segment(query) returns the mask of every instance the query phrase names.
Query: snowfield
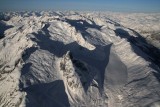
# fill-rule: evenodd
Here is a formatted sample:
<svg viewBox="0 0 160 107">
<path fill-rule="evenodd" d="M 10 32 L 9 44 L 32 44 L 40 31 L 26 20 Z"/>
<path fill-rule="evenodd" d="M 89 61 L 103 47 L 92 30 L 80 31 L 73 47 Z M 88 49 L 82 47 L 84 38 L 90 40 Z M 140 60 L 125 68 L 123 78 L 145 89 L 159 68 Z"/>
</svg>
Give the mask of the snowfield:
<svg viewBox="0 0 160 107">
<path fill-rule="evenodd" d="M 160 50 L 149 43 L 145 38 L 146 37 L 142 31 L 146 31 L 151 34 L 154 32 L 158 33 L 160 29 L 160 14 L 134 14 L 95 12 L 9 12 L 7 13 L 0 13 L 0 107 L 160 107 Z M 154 25 L 151 29 L 147 27 L 152 25 Z M 146 24 L 148 24 L 146 29 Z"/>
</svg>

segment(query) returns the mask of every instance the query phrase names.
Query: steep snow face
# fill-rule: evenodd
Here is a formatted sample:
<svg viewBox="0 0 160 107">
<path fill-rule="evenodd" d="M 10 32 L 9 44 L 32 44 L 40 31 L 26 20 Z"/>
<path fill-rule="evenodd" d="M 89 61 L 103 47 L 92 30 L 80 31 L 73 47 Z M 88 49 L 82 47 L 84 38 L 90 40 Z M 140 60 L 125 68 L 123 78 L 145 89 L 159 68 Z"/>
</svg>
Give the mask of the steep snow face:
<svg viewBox="0 0 160 107">
<path fill-rule="evenodd" d="M 133 29 L 139 33 L 149 42 L 153 45 L 160 49 L 160 37 L 159 39 L 160 35 L 160 14 L 158 13 L 149 13 L 151 14 L 143 13 L 122 13 L 114 12 L 114 13 L 109 12 L 105 13 L 104 12 L 100 13 L 97 13 L 98 17 L 108 18 L 115 22 L 117 26 L 122 25 L 131 29 Z"/>
<path fill-rule="evenodd" d="M 106 14 L 103 14 L 103 17 L 96 13 L 95 14 L 91 13 L 61 12 L 19 12 L 7 13 L 8 20 L 4 20 L 4 17 L 0 22 L 0 98 L 0 107 L 82 107 L 80 106 L 89 107 L 155 107 L 160 106 L 159 102 L 160 100 L 160 68 L 160 51 L 156 48 L 146 42 L 144 38 L 134 30 L 127 28 L 108 18 Z"/>
</svg>

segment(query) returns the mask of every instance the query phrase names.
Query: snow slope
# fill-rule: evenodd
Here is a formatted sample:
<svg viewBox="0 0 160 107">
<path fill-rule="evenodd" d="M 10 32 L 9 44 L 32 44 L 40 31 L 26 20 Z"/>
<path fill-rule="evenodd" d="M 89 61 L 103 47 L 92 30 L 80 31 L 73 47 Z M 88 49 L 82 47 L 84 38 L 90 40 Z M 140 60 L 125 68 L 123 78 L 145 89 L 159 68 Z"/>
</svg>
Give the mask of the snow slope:
<svg viewBox="0 0 160 107">
<path fill-rule="evenodd" d="M 117 22 L 117 25 L 120 24 L 126 27 L 133 29 L 139 33 L 149 42 L 153 45 L 160 49 L 160 41 L 159 37 L 160 33 L 160 13 L 125 13 L 113 12 L 115 13 L 111 12 L 101 12 L 98 14 L 97 12 L 98 17 L 113 19 L 111 20 Z"/>
<path fill-rule="evenodd" d="M 11 12 L 6 14 L 7 19 L 2 16 L 0 23 L 0 101 L 0 107 L 159 107 L 160 105 L 160 60 L 160 51 L 156 48 L 148 43 L 141 35 L 132 29 L 123 26 L 107 17 L 107 15 L 102 17 L 97 14 L 99 13 L 82 12 L 76 13 L 78 12 Z"/>
</svg>

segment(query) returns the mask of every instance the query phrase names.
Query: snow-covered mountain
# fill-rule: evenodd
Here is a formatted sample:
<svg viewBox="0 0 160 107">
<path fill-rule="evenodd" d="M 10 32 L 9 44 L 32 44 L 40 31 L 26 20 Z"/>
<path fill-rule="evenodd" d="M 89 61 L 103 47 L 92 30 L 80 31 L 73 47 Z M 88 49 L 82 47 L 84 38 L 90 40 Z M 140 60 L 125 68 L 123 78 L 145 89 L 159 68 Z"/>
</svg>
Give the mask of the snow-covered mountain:
<svg viewBox="0 0 160 107">
<path fill-rule="evenodd" d="M 137 32 L 133 29 L 122 24 L 110 18 L 111 14 L 102 13 L 100 14 L 96 12 L 47 12 L 9 12 L 9 13 L 0 13 L 0 107 L 160 107 L 160 50 L 150 44 Z"/>
</svg>

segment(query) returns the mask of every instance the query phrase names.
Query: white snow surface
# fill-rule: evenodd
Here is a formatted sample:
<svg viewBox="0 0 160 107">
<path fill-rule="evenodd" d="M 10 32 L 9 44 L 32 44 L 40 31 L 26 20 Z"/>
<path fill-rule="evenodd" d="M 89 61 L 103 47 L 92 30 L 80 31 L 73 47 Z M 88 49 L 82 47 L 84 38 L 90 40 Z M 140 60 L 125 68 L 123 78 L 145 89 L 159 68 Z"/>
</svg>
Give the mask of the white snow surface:
<svg viewBox="0 0 160 107">
<path fill-rule="evenodd" d="M 85 12 L 11 12 L 7 14 L 10 16 L 10 20 L 0 20 L 1 39 L 0 40 L 0 107 L 160 107 L 160 55 L 158 49 L 147 43 L 141 35 L 135 31 L 137 27 L 127 26 L 114 19 L 115 15 L 111 13 Z M 139 20 L 145 21 L 147 20 L 139 19 L 140 16 L 136 14 L 131 14 Z M 150 21 L 153 17 L 148 17 Z M 153 52 L 154 48 L 158 50 Z M 156 29 L 159 25 L 155 25 Z"/>
</svg>

